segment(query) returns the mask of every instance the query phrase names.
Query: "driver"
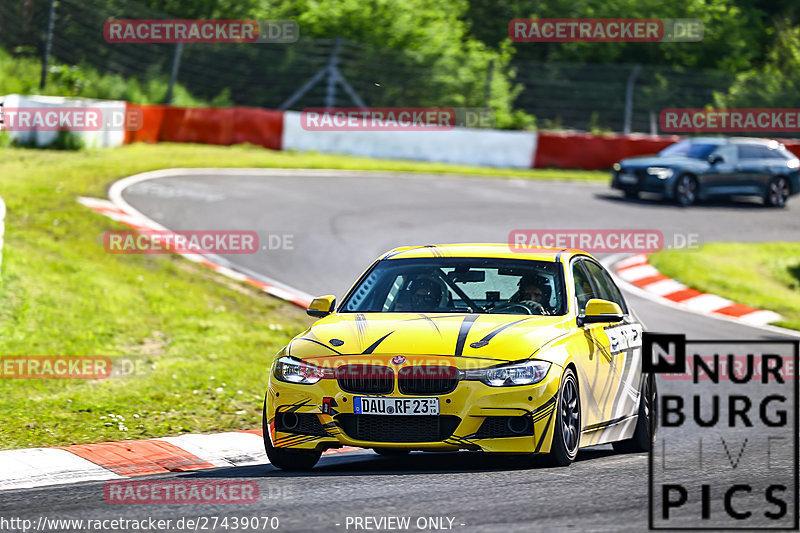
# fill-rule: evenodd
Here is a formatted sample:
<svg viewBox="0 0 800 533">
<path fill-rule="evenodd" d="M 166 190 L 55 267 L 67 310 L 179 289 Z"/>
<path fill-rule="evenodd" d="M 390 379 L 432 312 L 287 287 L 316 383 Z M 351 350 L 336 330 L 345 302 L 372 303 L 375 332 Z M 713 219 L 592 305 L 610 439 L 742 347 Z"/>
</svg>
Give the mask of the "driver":
<svg viewBox="0 0 800 533">
<path fill-rule="evenodd" d="M 427 276 L 414 279 L 406 289 L 408 296 L 407 298 L 399 298 L 395 310 L 400 311 L 429 312 L 433 311 L 440 307 L 442 302 L 443 292 L 442 286 L 435 280 Z"/>
<path fill-rule="evenodd" d="M 547 285 L 547 279 L 538 274 L 527 274 L 522 276 L 518 284 L 519 289 L 515 295 L 508 301 L 526 304 L 526 303 L 533 304 L 537 307 L 544 305 L 543 298 L 544 290 Z"/>
</svg>

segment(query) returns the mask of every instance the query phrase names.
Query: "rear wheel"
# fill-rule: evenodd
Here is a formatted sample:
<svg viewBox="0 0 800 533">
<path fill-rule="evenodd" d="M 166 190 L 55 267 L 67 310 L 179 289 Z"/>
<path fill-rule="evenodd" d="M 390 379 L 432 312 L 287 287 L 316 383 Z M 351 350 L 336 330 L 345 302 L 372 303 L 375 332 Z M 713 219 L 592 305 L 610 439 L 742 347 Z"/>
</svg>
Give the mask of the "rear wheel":
<svg viewBox="0 0 800 533">
<path fill-rule="evenodd" d="M 263 435 L 265 450 L 271 464 L 280 469 L 294 471 L 311 470 L 321 457 L 321 451 L 311 450 L 303 450 L 287 448 L 275 448 L 271 442 L 269 426 L 266 415 L 266 403 L 265 401 L 262 420 Z"/>
<path fill-rule="evenodd" d="M 556 466 L 567 466 L 575 460 L 580 445 L 581 422 L 580 401 L 578 383 L 575 373 L 571 368 L 567 368 L 563 374 L 556 407 L 552 442 L 550 451 L 545 459 L 547 463 Z"/>
<path fill-rule="evenodd" d="M 645 380 L 640 398 L 638 412 L 638 418 L 633 438 L 613 443 L 614 450 L 621 453 L 627 453 L 646 452 L 650 450 L 654 444 L 656 439 L 658 423 L 658 399 L 655 375 L 648 375 Z"/>
<path fill-rule="evenodd" d="M 675 187 L 675 200 L 680 206 L 685 207 L 692 205 L 696 201 L 697 197 L 698 184 L 696 179 L 692 175 L 684 174 L 678 178 Z"/>
<path fill-rule="evenodd" d="M 784 207 L 787 199 L 790 193 L 789 181 L 783 177 L 775 177 L 769 184 L 764 197 L 764 201 L 766 205 L 774 207 Z"/>
</svg>

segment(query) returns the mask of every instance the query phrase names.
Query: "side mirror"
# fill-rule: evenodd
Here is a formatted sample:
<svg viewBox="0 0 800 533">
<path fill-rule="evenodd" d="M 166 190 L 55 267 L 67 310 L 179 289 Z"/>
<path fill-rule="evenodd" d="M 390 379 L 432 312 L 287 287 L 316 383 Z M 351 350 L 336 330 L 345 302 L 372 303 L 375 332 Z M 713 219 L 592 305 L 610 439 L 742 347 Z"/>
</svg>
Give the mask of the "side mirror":
<svg viewBox="0 0 800 533">
<path fill-rule="evenodd" d="M 584 315 L 578 318 L 578 325 L 594 323 L 609 323 L 618 322 L 623 319 L 623 312 L 619 305 L 611 301 L 594 298 L 587 302 Z"/>
<path fill-rule="evenodd" d="M 320 297 L 314 298 L 307 309 L 307 314 L 313 317 L 322 318 L 332 313 L 335 306 L 335 295 L 326 295 Z"/>
<path fill-rule="evenodd" d="M 715 164 L 724 162 L 724 158 L 721 155 L 717 154 L 710 154 L 708 157 L 708 161 L 711 165 L 715 165 Z"/>
</svg>

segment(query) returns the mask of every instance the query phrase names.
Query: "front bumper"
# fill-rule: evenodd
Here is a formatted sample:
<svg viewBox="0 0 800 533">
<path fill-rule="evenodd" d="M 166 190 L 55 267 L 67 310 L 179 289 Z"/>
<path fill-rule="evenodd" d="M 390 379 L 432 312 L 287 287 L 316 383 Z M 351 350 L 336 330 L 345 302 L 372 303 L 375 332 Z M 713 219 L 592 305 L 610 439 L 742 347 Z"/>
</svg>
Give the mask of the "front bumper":
<svg viewBox="0 0 800 533">
<path fill-rule="evenodd" d="M 556 399 L 563 369 L 553 363 L 543 381 L 533 385 L 522 386 L 493 387 L 478 381 L 459 381 L 452 392 L 440 394 L 407 395 L 399 393 L 396 376 L 393 392 L 386 394 L 353 393 L 344 391 L 336 379 L 323 379 L 312 385 L 288 383 L 278 380 L 271 373 L 266 398 L 266 429 L 275 447 L 322 450 L 346 445 L 370 448 L 387 448 L 442 451 L 465 449 L 499 453 L 549 453 L 554 423 Z M 353 396 L 378 396 L 390 398 L 412 399 L 421 396 L 439 398 L 439 415 L 430 416 L 410 415 L 375 415 L 353 414 Z M 391 355 L 383 359 L 378 356 L 379 363 L 392 368 Z"/>
<path fill-rule="evenodd" d="M 655 176 L 649 174 L 643 169 L 623 169 L 619 171 L 612 171 L 611 187 L 618 190 L 640 192 L 655 193 L 667 196 L 672 196 L 672 189 L 670 185 L 672 182 L 672 178 L 662 180 Z M 635 175 L 636 182 L 625 182 L 620 179 L 620 174 Z"/>
</svg>

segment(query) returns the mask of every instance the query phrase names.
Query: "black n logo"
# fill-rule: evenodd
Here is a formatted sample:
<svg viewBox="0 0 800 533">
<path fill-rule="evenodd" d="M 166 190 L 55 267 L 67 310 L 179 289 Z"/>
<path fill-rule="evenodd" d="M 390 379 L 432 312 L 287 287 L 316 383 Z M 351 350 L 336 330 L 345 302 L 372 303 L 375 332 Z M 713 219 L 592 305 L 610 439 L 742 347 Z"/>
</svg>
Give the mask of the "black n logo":
<svg viewBox="0 0 800 533">
<path fill-rule="evenodd" d="M 643 371 L 647 373 L 671 373 L 682 374 L 686 372 L 686 340 L 684 334 L 660 334 L 644 332 L 642 345 Z"/>
</svg>

